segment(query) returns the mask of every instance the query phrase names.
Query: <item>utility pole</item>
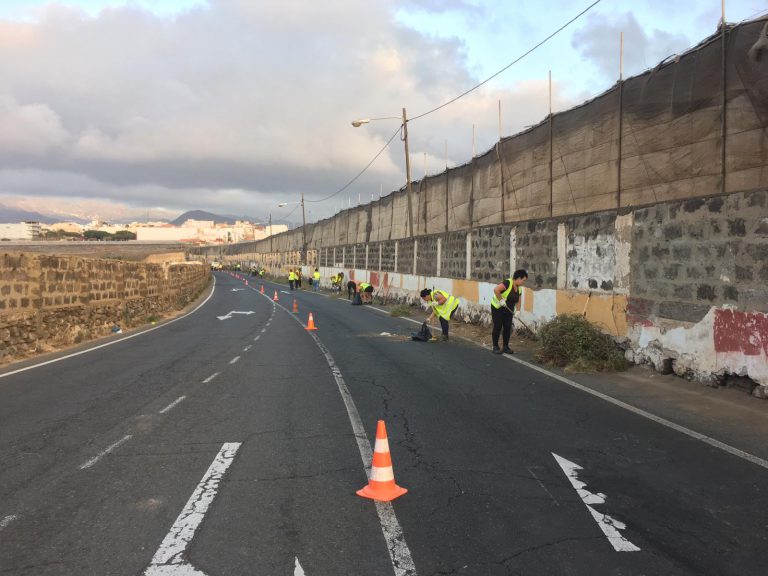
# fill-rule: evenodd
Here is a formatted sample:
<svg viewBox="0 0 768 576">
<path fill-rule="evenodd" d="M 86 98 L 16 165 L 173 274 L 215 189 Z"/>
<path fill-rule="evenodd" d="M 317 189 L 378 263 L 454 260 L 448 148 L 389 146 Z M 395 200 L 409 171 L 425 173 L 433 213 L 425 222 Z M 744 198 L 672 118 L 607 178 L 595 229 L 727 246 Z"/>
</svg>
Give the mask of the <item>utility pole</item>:
<svg viewBox="0 0 768 576">
<path fill-rule="evenodd" d="M 302 192 L 301 196 L 302 218 L 303 222 L 302 231 L 303 240 L 302 251 L 302 260 L 305 265 L 307 262 L 307 252 L 306 229 L 306 219 L 305 212 L 304 193 Z"/>
<path fill-rule="evenodd" d="M 407 119 L 406 108 L 402 108 L 402 116 L 403 136 L 405 151 L 407 185 L 407 204 L 408 212 L 409 234 L 411 238 L 414 236 L 413 229 L 412 201 L 411 196 L 412 187 L 411 186 L 411 173 L 409 149 Z"/>
<path fill-rule="evenodd" d="M 274 252 L 273 251 L 273 240 L 272 235 L 273 237 L 272 224 L 272 216 L 270 211 L 269 216 L 269 228 L 270 248 L 270 253 Z"/>
</svg>

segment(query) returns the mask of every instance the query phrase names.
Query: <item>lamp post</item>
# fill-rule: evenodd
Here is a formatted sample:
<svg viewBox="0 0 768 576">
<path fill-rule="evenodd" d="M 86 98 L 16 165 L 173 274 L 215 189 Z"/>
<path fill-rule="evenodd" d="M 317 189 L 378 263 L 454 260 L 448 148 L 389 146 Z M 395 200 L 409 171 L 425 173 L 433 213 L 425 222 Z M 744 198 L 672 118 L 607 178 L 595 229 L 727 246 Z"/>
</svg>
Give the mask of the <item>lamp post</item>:
<svg viewBox="0 0 768 576">
<path fill-rule="evenodd" d="M 412 201 L 411 194 L 412 190 L 411 183 L 411 172 L 409 148 L 408 133 L 406 108 L 402 108 L 402 118 L 398 117 L 365 118 L 352 121 L 352 127 L 359 127 L 372 121 L 382 120 L 397 119 L 402 121 L 403 138 L 405 151 L 407 200 L 408 215 L 409 233 L 410 237 L 414 237 L 413 226 Z"/>
<path fill-rule="evenodd" d="M 302 246 L 301 257 L 302 263 L 306 263 L 306 252 L 307 248 L 306 235 L 306 221 L 305 208 L 304 195 L 302 191 L 301 196 L 301 200 L 297 203 L 301 204 L 302 212 Z M 291 203 L 279 203 L 277 207 L 283 207 L 289 204 L 296 204 L 296 201 Z"/>
</svg>

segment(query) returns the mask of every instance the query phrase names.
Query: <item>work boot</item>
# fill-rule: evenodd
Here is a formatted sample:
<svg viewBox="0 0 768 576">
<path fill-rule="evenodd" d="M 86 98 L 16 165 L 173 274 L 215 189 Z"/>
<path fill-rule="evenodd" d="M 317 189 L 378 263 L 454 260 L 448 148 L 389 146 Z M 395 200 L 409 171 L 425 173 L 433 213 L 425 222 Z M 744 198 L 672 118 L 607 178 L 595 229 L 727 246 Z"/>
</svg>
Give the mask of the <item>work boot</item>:
<svg viewBox="0 0 768 576">
<path fill-rule="evenodd" d="M 510 354 L 510 355 L 514 354 L 513 350 L 507 346 L 506 348 L 505 346 L 501 352 L 503 354 Z"/>
<path fill-rule="evenodd" d="M 449 341 L 449 336 L 447 334 L 443 334 L 445 335 L 442 335 L 442 341 L 446 342 Z"/>
<path fill-rule="evenodd" d="M 496 345 L 494 345 L 493 348 L 492 353 L 495 354 L 499 355 L 503 353 L 502 352 L 500 348 Z"/>
</svg>

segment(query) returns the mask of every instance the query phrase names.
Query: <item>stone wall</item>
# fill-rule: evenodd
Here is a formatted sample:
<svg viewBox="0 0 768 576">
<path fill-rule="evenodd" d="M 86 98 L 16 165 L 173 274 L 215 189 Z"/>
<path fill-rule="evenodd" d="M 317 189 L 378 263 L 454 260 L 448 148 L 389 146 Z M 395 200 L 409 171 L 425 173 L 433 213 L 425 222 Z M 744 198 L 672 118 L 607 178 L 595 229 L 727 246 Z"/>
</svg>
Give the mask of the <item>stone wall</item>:
<svg viewBox="0 0 768 576">
<path fill-rule="evenodd" d="M 24 254 L 3 254 L 0 258 L 0 362 L 21 358 L 35 352 L 45 352 L 110 334 L 114 326 L 125 329 L 144 324 L 165 314 L 181 309 L 196 298 L 208 283 L 210 275 L 207 267 L 196 263 L 159 264 Z"/>
</svg>

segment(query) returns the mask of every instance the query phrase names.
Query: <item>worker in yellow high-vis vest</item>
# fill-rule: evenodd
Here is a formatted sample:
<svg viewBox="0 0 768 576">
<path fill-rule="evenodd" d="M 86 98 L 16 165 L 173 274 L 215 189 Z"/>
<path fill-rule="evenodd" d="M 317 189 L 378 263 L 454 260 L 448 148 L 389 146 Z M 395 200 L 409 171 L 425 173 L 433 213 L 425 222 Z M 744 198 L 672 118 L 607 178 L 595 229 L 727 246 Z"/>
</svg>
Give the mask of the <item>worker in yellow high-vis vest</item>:
<svg viewBox="0 0 768 576">
<path fill-rule="evenodd" d="M 296 280 L 296 275 L 293 269 L 289 269 L 288 278 L 290 289 L 292 292 L 295 288 Z"/>
<path fill-rule="evenodd" d="M 459 305 L 459 299 L 442 290 L 431 290 L 425 287 L 420 294 L 421 298 L 431 306 L 432 310 L 431 315 L 427 318 L 427 322 L 431 322 L 433 318 L 437 316 L 440 322 L 442 330 L 442 339 L 446 342 L 449 338 L 449 323 L 456 311 Z"/>
<path fill-rule="evenodd" d="M 519 311 L 524 283 L 528 278 L 527 270 L 519 269 L 514 272 L 512 277 L 503 281 L 494 288 L 494 294 L 491 301 L 491 312 L 493 324 L 492 338 L 494 354 L 513 354 L 509 346 L 513 319 L 515 308 Z M 499 336 L 503 332 L 503 349 L 499 347 Z"/>
<path fill-rule="evenodd" d="M 372 304 L 373 300 L 373 294 L 374 290 L 373 286 L 369 283 L 365 282 L 360 282 L 358 286 L 358 290 L 360 294 L 363 303 Z"/>
<path fill-rule="evenodd" d="M 320 283 L 321 275 L 318 268 L 315 268 L 313 275 L 312 281 L 312 285 L 313 291 L 318 292 L 320 287 Z"/>
</svg>

